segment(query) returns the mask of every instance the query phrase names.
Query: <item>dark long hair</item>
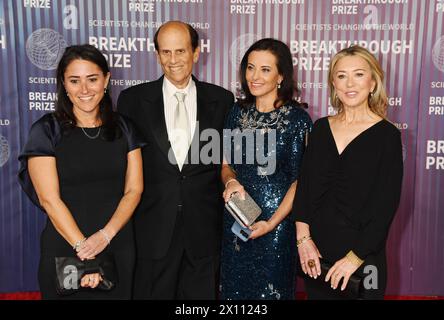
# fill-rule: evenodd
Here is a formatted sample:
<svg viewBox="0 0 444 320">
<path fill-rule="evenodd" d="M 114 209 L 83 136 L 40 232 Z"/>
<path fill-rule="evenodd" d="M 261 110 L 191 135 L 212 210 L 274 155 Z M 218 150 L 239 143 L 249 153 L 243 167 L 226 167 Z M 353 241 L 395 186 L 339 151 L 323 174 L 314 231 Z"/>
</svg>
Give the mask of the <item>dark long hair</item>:
<svg viewBox="0 0 444 320">
<path fill-rule="evenodd" d="M 293 99 L 295 92 L 297 95 L 294 78 L 293 66 L 291 53 L 289 48 L 286 44 L 279 40 L 271 38 L 265 38 L 255 42 L 255 43 L 251 45 L 244 55 L 241 62 L 240 71 L 241 86 L 244 96 L 239 101 L 240 106 L 249 106 L 255 103 L 255 96 L 252 95 L 248 87 L 246 76 L 246 72 L 248 65 L 248 58 L 251 52 L 256 51 L 267 51 L 275 55 L 278 72 L 283 78 L 283 79 L 278 90 L 278 95 L 273 104 L 275 108 L 279 108 L 281 106 L 291 104 L 306 107 L 308 106 L 304 103 L 300 103 Z"/>
<path fill-rule="evenodd" d="M 91 62 L 98 66 L 106 77 L 109 72 L 109 68 L 106 59 L 100 51 L 92 45 L 86 44 L 82 45 L 75 45 L 67 47 L 57 67 L 57 98 L 55 112 L 56 117 L 61 124 L 64 133 L 67 133 L 76 126 L 77 120 L 73 112 L 73 105 L 67 94 L 64 85 L 64 75 L 69 64 L 75 60 L 83 60 Z M 120 133 L 117 124 L 117 119 L 113 111 L 112 100 L 108 90 L 105 90 L 104 96 L 99 103 L 99 115 L 102 125 L 102 137 L 106 140 L 114 140 Z"/>
</svg>

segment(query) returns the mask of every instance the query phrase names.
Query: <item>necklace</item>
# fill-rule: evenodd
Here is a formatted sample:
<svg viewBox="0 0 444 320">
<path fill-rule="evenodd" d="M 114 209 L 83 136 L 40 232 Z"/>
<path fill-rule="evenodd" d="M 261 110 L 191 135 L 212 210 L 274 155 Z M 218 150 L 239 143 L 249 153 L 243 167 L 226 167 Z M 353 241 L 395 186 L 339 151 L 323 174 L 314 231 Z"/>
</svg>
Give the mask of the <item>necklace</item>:
<svg viewBox="0 0 444 320">
<path fill-rule="evenodd" d="M 81 129 L 86 136 L 90 139 L 96 139 L 99 135 L 101 131 L 101 127 L 99 127 L 99 129 L 96 135 L 92 136 L 91 136 L 87 133 L 83 127 L 81 127 Z"/>
</svg>

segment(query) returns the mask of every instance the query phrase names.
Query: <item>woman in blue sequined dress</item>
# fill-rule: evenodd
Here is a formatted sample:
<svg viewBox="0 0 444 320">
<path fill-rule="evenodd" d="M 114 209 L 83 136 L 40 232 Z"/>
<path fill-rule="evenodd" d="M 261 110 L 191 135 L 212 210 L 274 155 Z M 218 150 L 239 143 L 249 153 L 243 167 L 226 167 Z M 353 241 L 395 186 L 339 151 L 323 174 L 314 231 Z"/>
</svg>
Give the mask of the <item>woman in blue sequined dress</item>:
<svg viewBox="0 0 444 320">
<path fill-rule="evenodd" d="M 277 299 L 290 300 L 295 298 L 295 269 L 296 253 L 294 224 L 286 218 L 290 211 L 296 188 L 300 165 L 305 146 L 306 135 L 311 130 L 312 122 L 307 112 L 303 110 L 302 105 L 293 100 L 294 87 L 292 58 L 288 46 L 282 42 L 274 39 L 262 39 L 253 44 L 247 51 L 242 59 L 240 72 L 242 89 L 246 97 L 234 105 L 227 118 L 224 134 L 225 157 L 221 175 L 225 188 L 223 196 L 226 202 L 235 191 L 242 195 L 246 190 L 262 209 L 262 214 L 250 228 L 252 232 L 246 243 L 233 234 L 231 230 L 234 220 L 229 213 L 225 210 L 221 263 L 220 299 Z"/>
</svg>

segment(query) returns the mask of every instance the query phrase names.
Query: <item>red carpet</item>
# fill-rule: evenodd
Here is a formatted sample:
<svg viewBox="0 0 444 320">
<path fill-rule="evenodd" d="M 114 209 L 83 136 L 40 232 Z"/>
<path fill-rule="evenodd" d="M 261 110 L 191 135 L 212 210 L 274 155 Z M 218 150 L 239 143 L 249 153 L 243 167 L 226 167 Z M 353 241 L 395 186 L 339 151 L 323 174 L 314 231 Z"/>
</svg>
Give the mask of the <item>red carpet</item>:
<svg viewBox="0 0 444 320">
<path fill-rule="evenodd" d="M 41 298 L 40 292 L 18 292 L 14 293 L 0 293 L 0 300 L 40 300 Z"/>
<path fill-rule="evenodd" d="M 0 293 L 0 300 L 41 300 L 40 292 L 18 292 L 16 293 Z M 444 300 L 444 297 L 440 296 L 404 296 L 386 295 L 384 300 Z M 305 300 L 306 298 L 305 293 L 298 292 L 297 295 L 297 300 Z"/>
</svg>

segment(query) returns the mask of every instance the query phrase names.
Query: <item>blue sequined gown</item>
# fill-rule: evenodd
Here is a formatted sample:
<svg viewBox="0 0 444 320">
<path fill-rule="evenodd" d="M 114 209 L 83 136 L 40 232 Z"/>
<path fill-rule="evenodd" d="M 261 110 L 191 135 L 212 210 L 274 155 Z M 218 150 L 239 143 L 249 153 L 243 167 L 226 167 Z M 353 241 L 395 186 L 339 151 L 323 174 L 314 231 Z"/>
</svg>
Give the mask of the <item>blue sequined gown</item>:
<svg viewBox="0 0 444 320">
<path fill-rule="evenodd" d="M 268 113 L 260 113 L 254 105 L 249 107 L 241 107 L 235 103 L 227 118 L 224 129 L 239 130 L 238 134 L 253 130 L 256 134 L 264 136 L 265 146 L 262 153 L 276 160 L 274 173 L 272 165 L 263 161 L 252 161 L 246 156 L 262 149 L 257 143 L 261 139 L 255 139 L 253 147 L 246 146 L 247 139 L 242 139 L 241 143 L 225 130 L 224 138 L 231 150 L 225 150 L 225 157 L 235 172 L 239 181 L 262 209 L 262 213 L 258 220 L 267 220 L 274 214 L 292 183 L 297 180 L 302 157 L 305 147 L 306 134 L 311 130 L 312 122 L 308 114 L 301 107 L 294 105 L 287 105 Z M 295 244 L 295 225 L 285 218 L 273 231 L 257 239 L 244 242 L 236 237 L 230 229 L 235 219 L 225 210 L 224 219 L 221 266 L 220 299 L 264 299 L 271 300 L 275 299 L 288 300 L 295 299 L 295 266 L 297 250 Z M 272 133 L 273 129 L 275 134 L 275 148 L 267 147 L 268 136 Z M 236 160 L 235 153 L 240 151 L 242 155 L 242 161 Z"/>
</svg>

